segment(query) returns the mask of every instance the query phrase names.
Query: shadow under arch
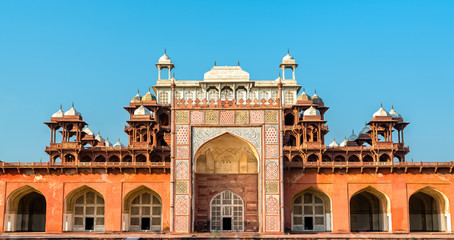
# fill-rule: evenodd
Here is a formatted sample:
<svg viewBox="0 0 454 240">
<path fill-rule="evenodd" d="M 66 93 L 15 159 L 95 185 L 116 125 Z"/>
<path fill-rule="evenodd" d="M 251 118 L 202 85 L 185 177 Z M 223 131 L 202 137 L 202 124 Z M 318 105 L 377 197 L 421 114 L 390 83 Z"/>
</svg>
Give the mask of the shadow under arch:
<svg viewBox="0 0 454 240">
<path fill-rule="evenodd" d="M 427 186 L 416 191 L 411 194 L 408 200 L 409 206 L 409 212 L 410 232 L 441 232 L 450 231 L 449 221 L 450 217 L 449 201 L 445 194 L 433 187 Z"/>
<path fill-rule="evenodd" d="M 365 232 L 370 232 L 391 231 L 391 213 L 390 200 L 388 196 L 374 187 L 369 186 L 362 189 L 353 194 L 350 199 L 350 227 L 352 232 L 364 231 Z"/>
<path fill-rule="evenodd" d="M 10 232 L 45 232 L 46 226 L 46 216 L 47 202 L 45 196 L 38 190 L 28 185 L 26 185 L 17 189 L 10 193 L 7 199 L 6 205 L 4 230 Z"/>
<path fill-rule="evenodd" d="M 195 173 L 258 173 L 259 169 L 258 165 L 260 160 L 259 154 L 256 148 L 248 141 L 239 136 L 236 135 L 229 132 L 225 132 L 208 140 L 204 143 L 195 151 L 194 158 L 196 163 L 195 166 Z M 234 165 L 238 163 L 238 167 Z M 233 148 L 237 148 L 234 151 Z"/>
<path fill-rule="evenodd" d="M 85 231 L 104 232 L 104 219 L 105 205 L 104 196 L 98 191 L 93 188 L 86 185 L 84 185 L 73 190 L 65 196 L 64 218 L 63 231 L 77 231 L 81 232 Z"/>
<path fill-rule="evenodd" d="M 139 232 L 144 231 L 162 231 L 162 198 L 157 192 L 146 186 L 142 185 L 128 192 L 125 196 L 123 200 L 123 219 L 122 221 L 123 231 Z"/>
<path fill-rule="evenodd" d="M 332 221 L 331 223 L 332 215 L 332 202 L 330 196 L 321 190 L 315 187 L 311 186 L 295 194 L 292 200 L 292 231 L 304 231 L 323 232 L 332 230 Z"/>
</svg>

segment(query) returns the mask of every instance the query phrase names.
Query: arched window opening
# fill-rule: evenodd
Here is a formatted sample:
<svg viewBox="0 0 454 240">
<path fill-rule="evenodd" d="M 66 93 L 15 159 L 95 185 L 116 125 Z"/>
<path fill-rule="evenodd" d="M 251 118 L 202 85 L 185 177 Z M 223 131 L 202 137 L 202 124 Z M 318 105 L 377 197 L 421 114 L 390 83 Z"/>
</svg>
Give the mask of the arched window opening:
<svg viewBox="0 0 454 240">
<path fill-rule="evenodd" d="M 211 224 L 210 229 L 213 231 L 244 231 L 244 210 L 243 201 L 240 196 L 235 194 L 230 191 L 224 191 L 214 197 L 211 201 Z"/>
<path fill-rule="evenodd" d="M 361 191 L 353 196 L 350 201 L 350 210 L 351 232 L 370 232 L 387 231 L 388 227 L 387 205 L 387 201 L 386 197 L 382 193 L 378 194 L 377 195 L 378 191 L 370 189 Z"/>
<path fill-rule="evenodd" d="M 283 156 L 283 161 L 285 162 L 289 162 L 289 158 L 287 156 Z"/>
<path fill-rule="evenodd" d="M 169 126 L 169 118 L 167 114 L 165 113 L 163 113 L 159 115 L 159 124 L 162 126 Z"/>
<path fill-rule="evenodd" d="M 106 162 L 106 158 L 104 156 L 100 155 L 95 158 L 95 162 Z"/>
<path fill-rule="evenodd" d="M 136 156 L 136 162 L 147 162 L 147 160 L 146 156 L 142 155 L 144 154 L 140 154 Z"/>
<path fill-rule="evenodd" d="M 388 154 L 382 154 L 379 159 L 380 162 L 390 162 L 390 158 Z"/>
<path fill-rule="evenodd" d="M 323 155 L 322 158 L 322 162 L 332 162 L 332 160 L 329 156 L 325 155 Z"/>
<path fill-rule="evenodd" d="M 171 160 L 170 156 L 166 156 L 165 158 L 165 162 L 171 162 Z"/>
<path fill-rule="evenodd" d="M 365 162 L 374 162 L 373 157 L 369 155 L 366 155 L 364 156 L 362 161 Z"/>
<path fill-rule="evenodd" d="M 302 158 L 298 155 L 297 155 L 293 157 L 292 162 L 303 162 Z"/>
<path fill-rule="evenodd" d="M 127 155 L 123 157 L 122 162 L 132 162 L 132 157 L 129 155 Z"/>
<path fill-rule="evenodd" d="M 161 202 L 159 198 L 150 192 L 148 191 L 142 193 L 137 196 L 131 201 L 130 208 L 130 231 L 153 231 L 157 232 L 161 231 L 161 215 L 162 211 L 161 206 Z"/>
<path fill-rule="evenodd" d="M 118 156 L 114 155 L 109 158 L 109 162 L 120 162 L 120 158 Z"/>
<path fill-rule="evenodd" d="M 341 155 L 339 155 L 335 157 L 334 160 L 336 162 L 345 162 L 345 157 Z"/>
<path fill-rule="evenodd" d="M 447 222 L 446 220 L 448 216 L 445 214 L 447 205 L 446 205 L 444 196 L 436 190 L 429 187 L 427 187 L 412 194 L 409 200 L 410 229 L 411 232 L 435 232 L 446 231 L 447 226 Z"/>
<path fill-rule="evenodd" d="M 104 200 L 102 196 L 94 191 L 89 190 L 86 191 L 76 198 L 73 211 L 74 215 L 74 220 L 73 231 L 89 231 L 104 232 Z"/>
<path fill-rule="evenodd" d="M 396 154 L 393 159 L 394 162 L 401 162 L 402 161 L 400 156 L 396 156 Z"/>
<path fill-rule="evenodd" d="M 213 87 L 212 87 L 208 89 L 207 93 L 208 97 L 208 101 L 212 100 L 216 101 L 219 97 L 219 94 L 217 89 Z"/>
<path fill-rule="evenodd" d="M 295 198 L 293 202 L 292 222 L 292 226 L 293 230 L 298 231 L 325 231 L 327 230 L 325 217 L 326 215 L 325 208 L 325 204 L 324 200 L 320 197 L 310 192 L 306 192 Z"/>
<path fill-rule="evenodd" d="M 307 161 L 310 162 L 317 162 L 318 160 L 318 155 L 314 154 L 310 154 L 312 155 L 308 156 Z"/>
<path fill-rule="evenodd" d="M 65 162 L 75 162 L 75 159 L 74 155 L 70 154 L 66 154 L 68 155 L 65 155 Z"/>
<path fill-rule="evenodd" d="M 86 155 L 84 156 L 82 156 L 81 160 L 80 158 L 80 162 L 91 162 L 92 160 L 90 156 Z"/>
<path fill-rule="evenodd" d="M 5 231 L 12 232 L 45 232 L 46 228 L 46 200 L 43 195 L 32 188 L 28 186 L 19 189 L 12 193 L 10 197 L 8 198 L 8 202 L 5 217 Z"/>
<path fill-rule="evenodd" d="M 226 86 L 222 88 L 221 93 L 221 100 L 226 100 L 226 99 L 231 101 L 232 99 L 233 101 L 233 92 L 231 88 L 227 86 Z"/>
<path fill-rule="evenodd" d="M 360 161 L 359 157 L 355 155 L 351 155 L 348 159 L 349 162 L 360 162 Z"/>
<path fill-rule="evenodd" d="M 56 162 L 61 162 L 61 160 L 60 155 L 56 155 L 53 157 L 53 161 Z"/>
<path fill-rule="evenodd" d="M 294 115 L 293 113 L 289 113 L 285 115 L 285 125 L 288 126 L 293 126 L 294 124 Z"/>
<path fill-rule="evenodd" d="M 247 99 L 247 92 L 245 88 L 243 87 L 239 87 L 238 89 L 237 87 L 236 94 L 236 100 L 238 101 L 242 99 L 242 100 L 246 101 Z"/>
</svg>

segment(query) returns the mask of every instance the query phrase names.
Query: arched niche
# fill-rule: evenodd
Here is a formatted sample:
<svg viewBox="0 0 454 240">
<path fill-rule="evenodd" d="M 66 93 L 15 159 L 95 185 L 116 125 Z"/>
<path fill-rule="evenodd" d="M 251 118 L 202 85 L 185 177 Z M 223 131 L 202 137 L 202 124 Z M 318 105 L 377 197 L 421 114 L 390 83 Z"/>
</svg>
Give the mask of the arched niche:
<svg viewBox="0 0 454 240">
<path fill-rule="evenodd" d="M 27 185 L 19 188 L 14 191 L 8 196 L 6 204 L 5 221 L 5 231 L 12 232 L 45 232 L 46 226 L 46 212 L 47 206 L 46 199 L 42 193 L 33 187 Z"/>
<path fill-rule="evenodd" d="M 196 165 L 195 169 L 196 173 L 216 173 L 227 174 L 254 173 L 258 173 L 258 162 L 259 156 L 255 148 L 248 142 L 236 136 L 229 133 L 225 133 L 208 141 L 199 148 L 195 156 L 196 161 Z"/>
<path fill-rule="evenodd" d="M 331 218 L 332 214 L 331 205 L 331 200 L 329 196 L 321 190 L 314 187 L 310 187 L 294 195 L 292 202 L 292 231 L 301 231 L 320 232 L 331 231 Z"/>
<path fill-rule="evenodd" d="M 357 192 L 351 197 L 350 202 L 350 224 L 352 232 L 371 232 L 390 231 L 390 220 L 391 216 L 390 201 L 388 197 L 383 193 L 374 188 L 369 186 Z"/>
<path fill-rule="evenodd" d="M 409 201 L 409 210 L 410 232 L 440 232 L 449 231 L 448 219 L 450 218 L 449 202 L 447 198 L 443 193 L 436 189 L 432 187 L 425 187 L 415 192 L 410 196 Z"/>
</svg>

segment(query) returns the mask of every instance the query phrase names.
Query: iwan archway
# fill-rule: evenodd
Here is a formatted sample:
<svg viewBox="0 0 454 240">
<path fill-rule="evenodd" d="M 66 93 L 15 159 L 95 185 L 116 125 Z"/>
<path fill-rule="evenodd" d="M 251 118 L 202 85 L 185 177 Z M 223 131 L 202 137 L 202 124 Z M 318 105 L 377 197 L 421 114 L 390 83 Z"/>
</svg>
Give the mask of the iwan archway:
<svg viewBox="0 0 454 240">
<path fill-rule="evenodd" d="M 410 232 L 435 232 L 448 231 L 448 218 L 450 218 L 449 211 L 449 205 L 446 196 L 437 190 L 433 188 L 429 187 L 424 188 L 419 190 L 412 194 L 409 199 Z"/>
<path fill-rule="evenodd" d="M 198 149 L 195 155 L 195 207 L 194 211 L 195 217 L 195 231 L 204 232 L 212 230 L 221 231 L 258 231 L 259 227 L 258 222 L 258 165 L 259 155 L 255 148 L 249 143 L 241 138 L 229 133 L 225 133 L 206 142 Z"/>
</svg>

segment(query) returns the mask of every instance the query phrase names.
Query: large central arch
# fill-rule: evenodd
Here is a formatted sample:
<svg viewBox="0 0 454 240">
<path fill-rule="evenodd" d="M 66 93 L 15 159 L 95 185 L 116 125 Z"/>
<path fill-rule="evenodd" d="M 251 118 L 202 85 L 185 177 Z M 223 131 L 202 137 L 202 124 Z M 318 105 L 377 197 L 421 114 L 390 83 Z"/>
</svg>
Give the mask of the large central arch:
<svg viewBox="0 0 454 240">
<path fill-rule="evenodd" d="M 231 133 L 225 133 L 208 140 L 199 147 L 194 155 L 195 171 L 195 201 L 196 203 L 194 212 L 195 218 L 195 230 L 199 232 L 204 232 L 212 230 L 214 228 L 219 231 L 258 231 L 258 187 L 259 155 L 255 147 L 249 142 Z M 236 193 L 230 197 L 237 196 L 245 206 L 241 208 L 245 217 L 240 221 L 244 221 L 244 227 L 239 227 L 240 225 L 233 215 L 229 216 L 225 215 L 227 220 L 232 216 L 232 221 L 231 229 L 224 228 L 222 224 L 215 224 L 216 221 L 222 221 L 222 219 L 217 219 L 223 212 L 214 211 L 215 214 L 221 214 L 214 216 L 213 211 L 210 207 L 215 196 L 224 196 L 224 193 Z M 239 208 L 239 205 L 231 208 Z"/>
</svg>

